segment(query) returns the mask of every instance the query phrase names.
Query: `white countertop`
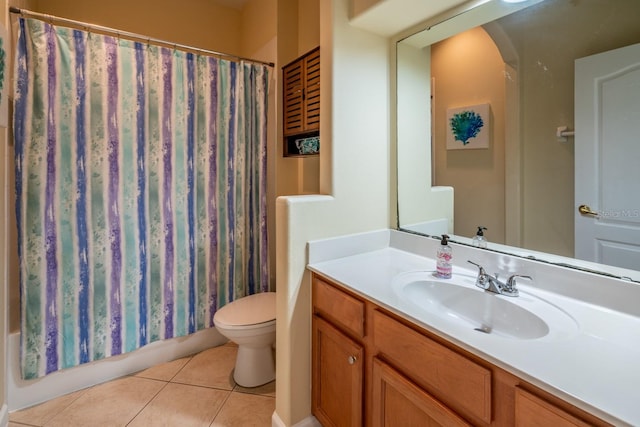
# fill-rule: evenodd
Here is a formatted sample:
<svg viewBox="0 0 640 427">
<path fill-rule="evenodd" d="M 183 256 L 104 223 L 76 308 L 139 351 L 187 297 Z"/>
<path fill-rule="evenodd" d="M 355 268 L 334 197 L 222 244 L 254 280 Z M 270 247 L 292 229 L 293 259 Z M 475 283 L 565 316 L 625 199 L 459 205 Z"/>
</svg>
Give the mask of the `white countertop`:
<svg viewBox="0 0 640 427">
<path fill-rule="evenodd" d="M 435 270 L 435 260 L 422 254 L 435 252 L 437 241 L 391 230 L 375 232 L 309 243 L 309 269 L 325 276 L 361 295 L 545 390 L 615 425 L 640 425 L 640 316 L 613 307 L 593 303 L 604 290 L 608 293 L 603 302 L 632 298 L 639 306 L 640 286 L 636 283 L 622 283 L 618 280 L 596 277 L 562 268 L 536 264 L 532 261 L 510 259 L 473 248 L 453 245 L 455 261 L 457 252 L 462 259 L 454 263 L 453 275 L 471 282 L 477 274 L 477 269 L 471 265 L 467 268 L 466 259 L 476 259 L 490 271 L 494 263 L 497 270 L 533 275 L 532 285 L 518 284 L 522 297 L 533 296 L 544 299 L 574 318 L 578 327 L 575 332 L 566 336 L 549 335 L 538 339 L 515 339 L 483 334 L 449 321 L 409 302 L 395 291 L 393 284 L 401 273 L 416 271 L 428 272 Z M 556 283 L 547 288 L 536 282 L 537 275 L 546 283 L 551 276 Z M 563 292 L 553 292 L 566 282 Z M 572 297 L 572 287 L 581 286 Z"/>
</svg>

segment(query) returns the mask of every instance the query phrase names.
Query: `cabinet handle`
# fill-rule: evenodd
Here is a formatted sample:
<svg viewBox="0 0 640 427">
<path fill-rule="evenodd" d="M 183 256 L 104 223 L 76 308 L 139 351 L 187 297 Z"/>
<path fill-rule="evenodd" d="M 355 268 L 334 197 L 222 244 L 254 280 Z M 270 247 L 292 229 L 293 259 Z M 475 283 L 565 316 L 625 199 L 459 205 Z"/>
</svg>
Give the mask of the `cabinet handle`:
<svg viewBox="0 0 640 427">
<path fill-rule="evenodd" d="M 355 364 L 355 363 L 357 360 L 358 359 L 354 356 L 352 355 L 348 357 L 348 363 L 351 365 Z"/>
</svg>

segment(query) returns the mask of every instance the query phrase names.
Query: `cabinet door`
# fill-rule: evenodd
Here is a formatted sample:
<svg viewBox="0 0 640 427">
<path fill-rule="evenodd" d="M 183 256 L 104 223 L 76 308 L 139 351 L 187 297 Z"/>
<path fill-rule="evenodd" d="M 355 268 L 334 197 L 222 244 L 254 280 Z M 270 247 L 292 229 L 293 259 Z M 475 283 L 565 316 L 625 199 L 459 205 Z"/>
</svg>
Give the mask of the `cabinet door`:
<svg viewBox="0 0 640 427">
<path fill-rule="evenodd" d="M 304 107 L 304 130 L 307 131 L 319 130 L 320 120 L 320 50 L 318 49 L 310 53 L 305 58 L 305 68 Z"/>
<path fill-rule="evenodd" d="M 518 427 L 534 427 L 543 426 L 566 427 L 575 427 L 577 426 L 584 427 L 591 425 L 577 418 L 558 407 L 522 389 L 517 387 L 515 397 L 515 425 Z"/>
<path fill-rule="evenodd" d="M 372 417 L 372 427 L 389 427 L 393 426 L 404 427 L 469 426 L 469 424 L 452 411 L 391 367 L 378 359 L 374 359 L 373 365 L 372 386 L 373 390 Z"/>
<path fill-rule="evenodd" d="M 315 131 L 319 130 L 320 118 L 320 49 L 316 48 L 301 58 L 283 67 L 283 132 L 286 136 Z"/>
<path fill-rule="evenodd" d="M 343 334 L 318 316 L 313 316 L 312 324 L 313 334 L 312 366 L 313 374 L 312 401 L 312 412 L 324 427 L 334 426 L 361 426 L 363 418 L 363 347 Z"/>
<path fill-rule="evenodd" d="M 303 104 L 304 96 L 303 92 L 305 79 L 304 60 L 299 60 L 284 67 L 283 72 L 283 131 L 285 136 L 302 132 L 304 121 L 304 109 Z"/>
</svg>

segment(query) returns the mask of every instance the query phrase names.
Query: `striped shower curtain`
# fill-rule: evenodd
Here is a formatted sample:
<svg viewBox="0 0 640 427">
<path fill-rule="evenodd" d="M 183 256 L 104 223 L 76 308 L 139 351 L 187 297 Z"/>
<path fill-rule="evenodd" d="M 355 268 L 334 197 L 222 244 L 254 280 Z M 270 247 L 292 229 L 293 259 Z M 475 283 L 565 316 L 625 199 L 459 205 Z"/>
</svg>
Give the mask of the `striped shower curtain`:
<svg viewBox="0 0 640 427">
<path fill-rule="evenodd" d="M 269 71 L 267 66 L 230 61 L 53 25 L 37 20 L 20 18 L 16 54 L 14 117 L 16 194 L 21 295 L 22 375 L 26 379 L 137 349 L 153 341 L 186 335 L 212 326 L 215 310 L 236 298 L 268 289 L 266 214 L 266 113 Z"/>
</svg>

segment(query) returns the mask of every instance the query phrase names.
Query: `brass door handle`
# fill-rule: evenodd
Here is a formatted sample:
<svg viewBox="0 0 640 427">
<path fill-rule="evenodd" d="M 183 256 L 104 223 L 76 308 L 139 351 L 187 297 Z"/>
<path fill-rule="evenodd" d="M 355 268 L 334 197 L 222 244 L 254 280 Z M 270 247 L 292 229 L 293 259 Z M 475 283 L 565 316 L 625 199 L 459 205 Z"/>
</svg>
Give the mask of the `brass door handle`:
<svg viewBox="0 0 640 427">
<path fill-rule="evenodd" d="M 584 215 L 598 216 L 598 213 L 592 210 L 588 205 L 583 204 L 578 207 L 579 212 Z"/>
</svg>

